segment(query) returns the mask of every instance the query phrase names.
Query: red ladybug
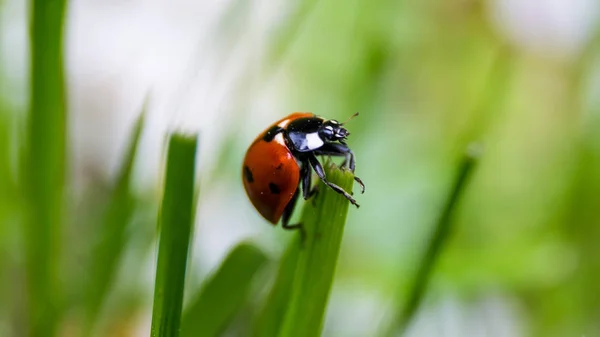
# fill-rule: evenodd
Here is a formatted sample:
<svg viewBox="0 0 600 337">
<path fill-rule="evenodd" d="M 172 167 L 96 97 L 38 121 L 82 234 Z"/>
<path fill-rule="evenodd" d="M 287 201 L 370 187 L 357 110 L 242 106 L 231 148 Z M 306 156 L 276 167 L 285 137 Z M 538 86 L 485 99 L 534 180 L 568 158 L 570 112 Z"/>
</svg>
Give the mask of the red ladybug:
<svg viewBox="0 0 600 337">
<path fill-rule="evenodd" d="M 311 189 L 311 177 L 313 169 L 326 185 L 342 195 L 358 208 L 359 206 L 349 193 L 345 191 L 339 186 L 328 181 L 321 163 L 317 159 L 316 155 L 337 156 L 345 156 L 347 160 L 341 165 L 355 171 L 355 161 L 354 154 L 345 142 L 349 132 L 337 120 L 326 120 L 311 113 L 304 113 L 296 112 L 278 121 L 258 136 L 248 149 L 243 164 L 242 178 L 247 195 L 255 207 L 264 218 L 276 225 L 282 217 L 282 227 L 286 229 L 299 228 L 300 224 L 290 225 L 289 221 L 294 209 L 300 191 L 299 187 L 301 183 L 303 196 L 306 201 L 316 191 Z M 353 177 L 360 185 L 364 194 L 364 184 L 357 176 Z"/>
</svg>

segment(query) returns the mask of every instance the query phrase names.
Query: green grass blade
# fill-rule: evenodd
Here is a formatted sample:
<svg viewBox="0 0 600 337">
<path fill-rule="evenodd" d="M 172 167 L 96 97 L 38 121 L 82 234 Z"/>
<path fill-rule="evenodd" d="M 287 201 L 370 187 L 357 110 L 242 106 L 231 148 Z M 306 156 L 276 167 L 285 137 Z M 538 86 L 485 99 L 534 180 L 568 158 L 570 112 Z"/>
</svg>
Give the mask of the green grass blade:
<svg viewBox="0 0 600 337">
<path fill-rule="evenodd" d="M 296 235 L 290 242 L 279 264 L 278 272 L 273 285 L 265 303 L 262 309 L 256 318 L 252 334 L 256 337 L 274 337 L 278 336 L 286 314 L 292 291 L 299 252 L 299 242 L 300 236 Z"/>
<path fill-rule="evenodd" d="M 30 50 L 31 54 L 30 79 L 30 97 L 28 121 L 25 186 L 27 186 L 28 216 L 26 227 L 27 284 L 29 329 L 29 336 L 54 336 L 61 315 L 60 294 L 58 284 L 59 255 L 65 174 L 66 122 L 65 93 L 63 58 L 63 25 L 66 0 L 33 0 L 30 9 Z"/>
<path fill-rule="evenodd" d="M 16 193 L 16 187 L 13 180 L 14 178 L 13 172 L 11 172 L 11 149 L 9 120 L 8 115 L 4 110 L 0 100 L 0 244 L 2 244 L 5 238 L 4 231 L 6 224 L 5 216 L 10 210 L 15 208 L 13 206 Z"/>
<path fill-rule="evenodd" d="M 181 330 L 184 337 L 206 337 L 219 336 L 229 322 L 244 304 L 250 291 L 252 278 L 267 261 L 267 256 L 257 247 L 248 243 L 240 243 L 228 255 L 217 271 L 211 277 L 206 280 L 201 289 L 190 304 L 183 317 Z"/>
<path fill-rule="evenodd" d="M 10 169 L 11 162 L 10 157 L 9 131 L 7 118 L 7 114 L 3 110 L 2 102 L 0 98 L 0 274 L 5 275 L 9 273 L 12 261 L 9 254 L 9 242 L 14 239 L 10 232 L 10 220 L 9 212 L 13 203 L 10 196 L 16 195 L 15 190 L 12 186 L 12 173 Z M 10 309 L 13 304 L 11 295 L 14 291 L 11 290 L 11 281 L 9 277 L 0 277 L 0 317 L 9 317 Z"/>
<path fill-rule="evenodd" d="M 160 233 L 154 297 L 154 302 L 151 331 L 152 337 L 179 336 L 189 242 L 193 226 L 195 173 L 195 161 L 197 145 L 197 136 L 188 136 L 180 134 L 173 134 L 169 140 L 166 169 L 166 176 L 162 202 L 159 218 L 159 229 Z"/>
<path fill-rule="evenodd" d="M 397 336 L 399 332 L 404 332 L 412 320 L 420 305 L 427 289 L 428 284 L 431 278 L 433 269 L 444 246 L 448 239 L 452 229 L 452 216 L 461 197 L 466 189 L 467 183 L 472 173 L 479 156 L 479 149 L 473 147 L 462 157 L 457 176 L 446 203 L 434 229 L 423 258 L 410 286 L 407 300 L 398 311 L 400 313 L 389 326 L 385 336 Z"/>
<path fill-rule="evenodd" d="M 110 197 L 109 203 L 103 218 L 97 243 L 92 251 L 91 262 L 86 283 L 87 295 L 86 306 L 86 324 L 88 333 L 92 329 L 109 288 L 128 239 L 126 228 L 132 218 L 135 206 L 135 200 L 130 189 L 132 171 L 141 133 L 143 128 L 145 111 L 145 106 L 133 128 L 128 147 L 119 170 L 116 183 Z"/>
<path fill-rule="evenodd" d="M 329 295 L 331 289 L 349 204 L 345 198 L 320 182 L 319 193 L 316 198 L 314 207 L 310 201 L 304 208 L 301 220 L 306 230 L 306 237 L 300 249 L 291 297 L 285 319 L 279 336 L 292 337 L 320 336 L 324 315 Z M 337 169 L 329 163 L 325 166 L 327 179 L 348 191 L 352 190 L 353 182 L 353 176 L 350 172 Z"/>
</svg>

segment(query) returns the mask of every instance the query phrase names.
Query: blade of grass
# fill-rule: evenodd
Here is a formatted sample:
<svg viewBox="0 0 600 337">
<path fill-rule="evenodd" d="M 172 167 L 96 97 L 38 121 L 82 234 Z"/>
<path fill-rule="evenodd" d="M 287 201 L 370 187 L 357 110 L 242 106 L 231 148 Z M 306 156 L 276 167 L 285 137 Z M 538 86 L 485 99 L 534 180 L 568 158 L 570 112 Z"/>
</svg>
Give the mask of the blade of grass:
<svg viewBox="0 0 600 337">
<path fill-rule="evenodd" d="M 349 204 L 345 198 L 320 182 L 319 193 L 316 198 L 314 207 L 309 201 L 304 208 L 301 220 L 306 230 L 306 238 L 300 247 L 292 292 L 289 301 L 289 305 L 279 336 L 294 337 L 319 336 L 322 328 L 323 319 L 329 295 L 331 289 Z M 325 167 L 327 179 L 348 191 L 352 191 L 353 181 L 353 176 L 350 172 L 337 169 L 333 164 L 327 163 Z"/>
<path fill-rule="evenodd" d="M 384 336 L 397 336 L 404 333 L 409 324 L 412 320 L 420 305 L 424 296 L 434 268 L 440 254 L 451 233 L 452 227 L 452 217 L 455 211 L 461 196 L 463 195 L 478 158 L 480 154 L 480 150 L 477 145 L 472 145 L 461 160 L 457 176 L 446 203 L 435 227 L 427 247 L 422 261 L 414 277 L 409 289 L 409 296 L 405 303 L 401 305 L 398 311 L 400 315 L 394 318 L 393 322 L 388 326 Z"/>
<path fill-rule="evenodd" d="M 60 313 L 58 281 L 59 255 L 65 174 L 66 120 L 64 75 L 63 66 L 63 25 L 66 0 L 32 0 L 30 16 L 30 50 L 31 54 L 30 79 L 30 96 L 27 141 L 26 182 L 29 211 L 26 227 L 27 284 L 29 327 L 29 336 L 54 336 L 61 313 Z"/>
<path fill-rule="evenodd" d="M 253 336 L 258 337 L 277 337 L 283 323 L 292 292 L 299 251 L 299 235 L 295 235 L 288 245 L 279 264 L 279 268 L 273 285 L 262 309 L 255 319 L 253 331 Z"/>
<path fill-rule="evenodd" d="M 180 134 L 174 134 L 170 137 L 168 148 L 165 184 L 159 220 L 159 229 L 160 233 L 151 331 L 151 336 L 155 337 L 170 336 L 179 336 L 189 242 L 193 226 L 194 202 L 195 160 L 197 145 L 197 136 L 188 136 Z"/>
<path fill-rule="evenodd" d="M 250 290 L 252 278 L 264 265 L 268 257 L 257 247 L 248 243 L 240 243 L 228 255 L 217 271 L 205 281 L 201 289 L 184 314 L 181 327 L 182 336 L 197 337 L 207 337 L 218 336 L 223 331 L 227 324 L 241 308 L 246 300 Z"/>
<path fill-rule="evenodd" d="M 1 100 L 0 103 L 0 244 L 5 237 L 2 235 L 6 225 L 4 218 L 11 208 L 10 205 L 15 198 L 16 193 L 13 178 L 13 174 L 11 171 L 11 157 L 10 159 L 11 148 L 9 123 L 9 119 L 6 112 L 4 111 Z M 0 245 L 0 249 L 5 245 Z"/>
<path fill-rule="evenodd" d="M 89 273 L 86 278 L 86 327 L 85 331 L 89 334 L 93 328 L 107 292 L 109 288 L 124 249 L 129 238 L 126 231 L 127 226 L 130 222 L 135 208 L 135 200 L 130 189 L 132 171 L 141 133 L 143 128 L 146 105 L 145 105 L 133 128 L 130 140 L 118 173 L 116 184 L 111 194 L 107 208 L 103 218 L 97 243 L 93 249 L 90 264 Z"/>
<path fill-rule="evenodd" d="M 10 158 L 9 156 L 10 152 L 8 123 L 6 114 L 3 110 L 2 102 L 0 97 L 0 274 L 5 275 L 9 275 L 11 261 L 9 251 L 9 240 L 14 240 L 13 236 L 9 234 L 9 220 L 10 200 L 9 196 L 16 194 L 11 185 Z M 13 304 L 11 296 L 11 281 L 9 277 L 0 277 L 0 317 L 4 317 L 1 321 L 8 321 L 10 309 Z"/>
</svg>

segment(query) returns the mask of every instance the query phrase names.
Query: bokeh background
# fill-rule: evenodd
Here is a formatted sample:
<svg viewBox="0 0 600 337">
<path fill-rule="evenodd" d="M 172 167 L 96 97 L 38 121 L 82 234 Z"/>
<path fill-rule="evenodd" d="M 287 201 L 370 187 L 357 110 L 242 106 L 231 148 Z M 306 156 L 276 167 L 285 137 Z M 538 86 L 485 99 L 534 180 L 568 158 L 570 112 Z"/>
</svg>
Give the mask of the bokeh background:
<svg viewBox="0 0 600 337">
<path fill-rule="evenodd" d="M 128 224 L 124 248 L 94 331 L 97 336 L 143 336 L 149 333 L 156 253 L 155 230 L 163 167 L 165 135 L 170 130 L 199 131 L 198 171 L 199 191 L 193 248 L 188 273 L 188 287 L 191 292 L 240 240 L 254 240 L 275 262 L 290 236 L 266 223 L 248 202 L 240 180 L 241 161 L 249 143 L 272 122 L 294 111 L 311 111 L 325 117 L 344 120 L 358 110 L 361 115 L 347 124 L 352 134 L 349 142 L 357 156 L 357 173 L 367 185 L 367 193 L 356 196 L 362 208 L 350 210 L 323 336 L 376 336 L 405 296 L 456 174 L 457 162 L 470 142 L 479 142 L 485 150 L 455 214 L 451 236 L 438 262 L 424 304 L 407 332 L 407 336 L 600 336 L 600 18 L 600 2 L 593 0 L 466 0 L 432 1 L 351 0 L 243 1 L 138 0 L 120 1 L 70 0 L 66 11 L 64 50 L 67 90 L 67 173 L 65 185 L 65 219 L 60 256 L 60 279 L 65 289 L 65 314 L 58 331 L 61 336 L 79 336 L 87 282 L 80 281 L 91 272 L 87 263 L 101 230 L 98 220 L 106 205 L 135 122 L 147 99 L 144 128 L 132 178 L 135 210 Z M 23 228 L 21 152 L 29 97 L 28 5 L 24 0 L 0 0 L 0 336 L 21 336 L 27 309 L 23 245 L 29 239 Z"/>
</svg>

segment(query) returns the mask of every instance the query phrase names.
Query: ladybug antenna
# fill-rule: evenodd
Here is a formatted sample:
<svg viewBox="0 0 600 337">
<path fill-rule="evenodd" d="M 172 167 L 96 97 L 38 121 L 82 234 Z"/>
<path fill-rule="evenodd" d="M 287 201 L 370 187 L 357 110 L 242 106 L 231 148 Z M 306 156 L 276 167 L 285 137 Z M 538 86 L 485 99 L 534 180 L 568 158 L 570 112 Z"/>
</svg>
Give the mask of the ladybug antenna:
<svg viewBox="0 0 600 337">
<path fill-rule="evenodd" d="M 342 125 L 343 125 L 347 123 L 355 117 L 359 115 L 359 112 L 356 112 L 356 113 L 349 117 L 345 122 L 339 124 Z"/>
</svg>

